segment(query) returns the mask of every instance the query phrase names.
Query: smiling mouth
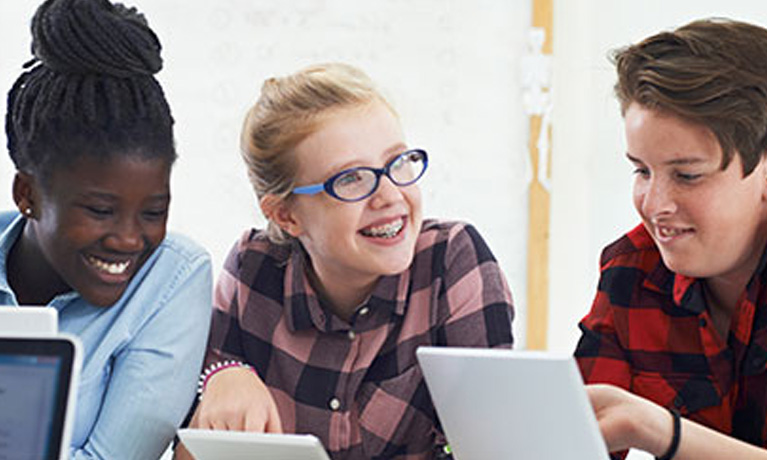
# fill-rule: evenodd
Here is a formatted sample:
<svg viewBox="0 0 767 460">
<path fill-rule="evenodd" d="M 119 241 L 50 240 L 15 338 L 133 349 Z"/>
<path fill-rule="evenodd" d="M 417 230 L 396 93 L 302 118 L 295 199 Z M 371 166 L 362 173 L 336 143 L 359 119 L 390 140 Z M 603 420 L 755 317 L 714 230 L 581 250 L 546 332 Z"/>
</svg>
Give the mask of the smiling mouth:
<svg viewBox="0 0 767 460">
<path fill-rule="evenodd" d="M 658 227 L 657 230 L 659 235 L 664 238 L 672 238 L 692 231 L 689 229 L 679 229 L 664 227 Z"/>
<path fill-rule="evenodd" d="M 122 262 L 110 262 L 96 257 L 92 255 L 88 255 L 86 258 L 90 265 L 94 267 L 98 270 L 105 273 L 112 275 L 121 275 L 125 273 L 131 264 L 130 260 Z"/>
<path fill-rule="evenodd" d="M 404 217 L 387 224 L 367 227 L 360 230 L 361 234 L 368 237 L 391 239 L 397 236 L 402 230 L 404 226 Z"/>
</svg>

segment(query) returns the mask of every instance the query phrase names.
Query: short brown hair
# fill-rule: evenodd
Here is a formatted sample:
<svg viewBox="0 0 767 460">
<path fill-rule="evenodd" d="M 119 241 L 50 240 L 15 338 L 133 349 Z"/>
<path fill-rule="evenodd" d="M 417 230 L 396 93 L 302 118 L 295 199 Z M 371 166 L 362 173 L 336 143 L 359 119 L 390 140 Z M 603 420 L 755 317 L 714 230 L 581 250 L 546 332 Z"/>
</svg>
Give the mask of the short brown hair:
<svg viewBox="0 0 767 460">
<path fill-rule="evenodd" d="M 394 112 L 391 106 L 377 89 L 370 78 L 360 70 L 347 64 L 330 63 L 311 66 L 288 76 L 268 79 L 263 83 L 260 96 L 245 118 L 241 136 L 241 154 L 246 164 L 250 181 L 258 198 L 270 194 L 286 199 L 292 191 L 297 171 L 293 151 L 304 139 L 317 130 L 328 116 L 340 109 L 365 105 L 377 101 L 383 102 Z M 292 238 L 270 220 L 267 233 L 271 241 L 279 244 L 288 242 Z"/>
<path fill-rule="evenodd" d="M 612 57 L 617 69 L 618 81 L 615 86 L 615 92 L 624 114 L 630 104 L 635 102 L 649 109 L 664 111 L 706 127 L 714 133 L 723 151 L 722 169 L 726 168 L 736 152 L 741 157 L 744 177 L 751 173 L 767 149 L 767 30 L 756 25 L 725 19 L 706 19 L 692 22 L 673 31 L 659 33 L 631 46 L 615 51 Z"/>
</svg>

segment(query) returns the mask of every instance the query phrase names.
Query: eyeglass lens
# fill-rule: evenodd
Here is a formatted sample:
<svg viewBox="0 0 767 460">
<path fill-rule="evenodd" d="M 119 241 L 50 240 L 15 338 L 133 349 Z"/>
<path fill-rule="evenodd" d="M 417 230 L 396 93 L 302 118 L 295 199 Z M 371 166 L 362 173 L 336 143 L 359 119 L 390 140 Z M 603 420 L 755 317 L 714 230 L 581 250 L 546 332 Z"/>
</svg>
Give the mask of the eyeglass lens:
<svg viewBox="0 0 767 460">
<path fill-rule="evenodd" d="M 340 198 L 347 199 L 356 199 L 367 195 L 373 192 L 376 187 L 378 179 L 376 172 L 368 168 L 359 168 L 350 171 L 337 177 L 333 183 L 333 190 Z M 397 185 L 407 185 L 415 181 L 420 175 L 425 167 L 424 156 L 419 152 L 406 152 L 394 159 L 388 166 L 388 176 Z"/>
</svg>

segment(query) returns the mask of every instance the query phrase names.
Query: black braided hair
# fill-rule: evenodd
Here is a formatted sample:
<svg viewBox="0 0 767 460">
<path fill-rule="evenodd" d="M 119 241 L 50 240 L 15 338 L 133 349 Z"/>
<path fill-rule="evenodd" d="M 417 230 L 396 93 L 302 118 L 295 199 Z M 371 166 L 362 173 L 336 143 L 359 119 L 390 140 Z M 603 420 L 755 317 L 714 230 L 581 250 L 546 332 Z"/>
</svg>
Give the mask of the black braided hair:
<svg viewBox="0 0 767 460">
<path fill-rule="evenodd" d="M 31 24 L 33 57 L 8 93 L 6 123 L 8 150 L 17 170 L 41 175 L 44 183 L 54 169 L 67 166 L 83 154 L 105 159 L 117 155 L 139 155 L 145 158 L 164 158 L 171 162 L 176 158 L 172 130 L 173 120 L 163 90 L 153 75 L 162 68 L 161 44 L 145 19 L 136 9 L 102 0 L 47 0 L 37 10 Z"/>
</svg>

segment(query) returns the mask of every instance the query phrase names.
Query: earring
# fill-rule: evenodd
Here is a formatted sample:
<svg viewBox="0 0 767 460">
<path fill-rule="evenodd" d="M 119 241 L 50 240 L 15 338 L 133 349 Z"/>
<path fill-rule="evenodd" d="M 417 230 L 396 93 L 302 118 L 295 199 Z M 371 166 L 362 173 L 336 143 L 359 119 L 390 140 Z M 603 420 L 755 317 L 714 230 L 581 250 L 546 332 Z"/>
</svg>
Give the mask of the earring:
<svg viewBox="0 0 767 460">
<path fill-rule="evenodd" d="M 32 217 L 33 213 L 33 211 L 31 207 L 26 207 L 23 212 L 26 217 Z"/>
</svg>

